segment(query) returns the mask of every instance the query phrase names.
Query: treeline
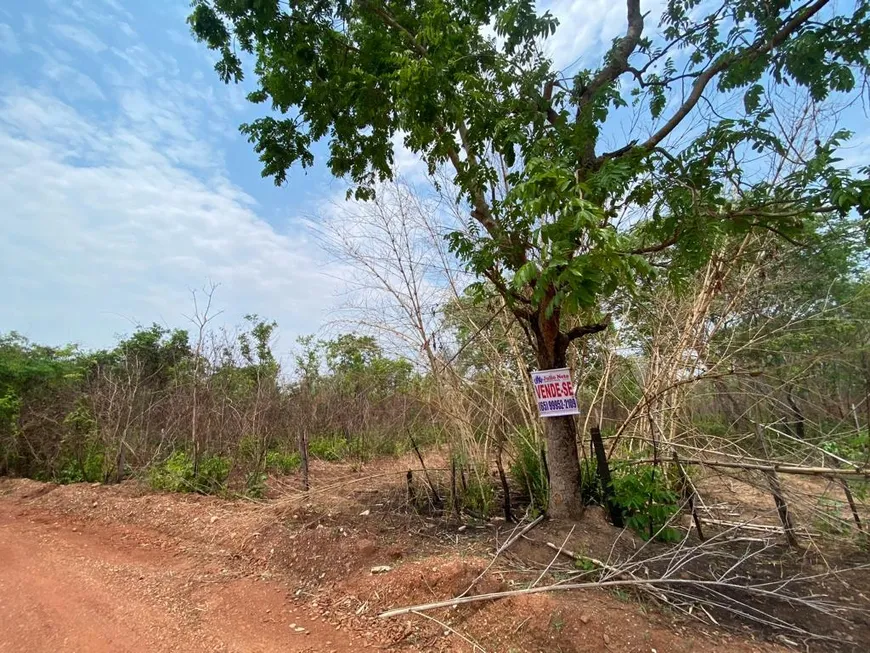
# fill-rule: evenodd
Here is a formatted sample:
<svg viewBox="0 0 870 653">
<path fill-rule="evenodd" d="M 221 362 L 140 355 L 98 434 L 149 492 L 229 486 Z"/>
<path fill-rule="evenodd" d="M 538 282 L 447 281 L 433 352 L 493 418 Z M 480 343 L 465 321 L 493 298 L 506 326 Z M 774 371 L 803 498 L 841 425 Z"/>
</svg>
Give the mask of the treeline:
<svg viewBox="0 0 870 653">
<path fill-rule="evenodd" d="M 194 342 L 187 331 L 154 326 L 137 330 L 111 350 L 85 351 L 73 346 L 53 347 L 34 344 L 16 333 L 0 336 L 0 473 L 61 482 L 116 482 L 133 475 L 147 475 L 157 488 L 207 492 L 230 488 L 256 495 L 262 492 L 264 475 L 270 468 L 287 472 L 301 464 L 300 443 L 306 443 L 313 456 L 330 459 L 395 453 L 408 440 L 407 429 L 413 427 L 421 441 L 432 439 L 432 416 L 417 398 L 416 387 L 425 382 L 407 361 L 387 357 L 373 338 L 348 334 L 324 341 L 303 338 L 294 369 L 282 370 L 270 346 L 276 324 L 249 315 L 246 328 L 232 336 L 225 332 L 205 333 Z"/>
</svg>

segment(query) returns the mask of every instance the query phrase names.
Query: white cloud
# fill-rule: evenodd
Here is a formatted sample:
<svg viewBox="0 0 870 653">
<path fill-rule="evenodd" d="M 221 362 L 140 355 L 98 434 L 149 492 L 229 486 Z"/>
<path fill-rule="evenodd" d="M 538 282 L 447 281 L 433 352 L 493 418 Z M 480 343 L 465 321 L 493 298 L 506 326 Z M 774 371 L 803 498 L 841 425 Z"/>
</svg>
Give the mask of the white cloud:
<svg viewBox="0 0 870 653">
<path fill-rule="evenodd" d="M 103 4 L 110 8 L 114 12 L 121 15 L 126 17 L 132 19 L 132 14 L 128 11 L 116 0 L 102 0 Z"/>
<path fill-rule="evenodd" d="M 51 26 L 52 31 L 58 35 L 72 42 L 83 49 L 94 53 L 98 53 L 106 50 L 108 46 L 98 37 L 92 32 L 84 27 L 67 24 L 57 24 Z"/>
<path fill-rule="evenodd" d="M 428 174 L 428 168 L 426 163 L 422 160 L 420 156 L 405 146 L 404 142 L 405 136 L 404 132 L 396 132 L 393 136 L 392 141 L 394 152 L 394 166 L 399 175 L 411 182 L 415 182 L 425 180 Z"/>
<path fill-rule="evenodd" d="M 137 35 L 136 31 L 130 26 L 130 24 L 124 21 L 117 22 L 118 29 L 127 36 L 134 39 Z"/>
<path fill-rule="evenodd" d="M 133 20 L 133 15 L 116 0 L 102 0 L 98 2 L 94 0 L 46 0 L 53 14 L 67 19 L 82 22 L 92 26 L 96 24 L 107 26 L 115 26 L 120 16 L 128 20 Z"/>
<path fill-rule="evenodd" d="M 52 58 L 48 58 L 42 68 L 44 74 L 50 79 L 54 81 L 63 92 L 66 97 L 74 99 L 80 98 L 104 100 L 105 96 L 99 86 L 93 79 L 68 65 L 63 64 Z"/>
<path fill-rule="evenodd" d="M 5 238 L 0 243 L 0 275 L 3 279 L 1 330 L 17 329 L 46 342 L 84 339 L 87 346 L 109 345 L 114 334 L 131 330 L 130 319 L 147 323 L 155 321 L 178 325 L 190 310 L 189 288 L 201 287 L 209 279 L 222 284 L 215 301 L 228 309 L 225 319 L 232 324 L 244 313 L 255 312 L 278 320 L 290 332 L 316 331 L 335 293 L 337 282 L 320 272 L 324 262 L 304 229 L 281 234 L 257 215 L 254 200 L 216 171 L 204 181 L 167 154 L 165 145 L 177 142 L 198 146 L 182 132 L 142 129 L 134 117 L 124 117 L 113 124 L 84 115 L 56 98 L 31 88 L 15 88 L 0 101 L 0 204 L 4 207 Z"/>
<path fill-rule="evenodd" d="M 610 46 L 614 39 L 624 36 L 627 25 L 626 3 L 612 0 L 554 0 L 543 4 L 542 9 L 547 9 L 558 19 L 560 24 L 554 36 L 546 42 L 545 51 L 553 60 L 558 69 L 568 67 L 570 72 L 576 72 L 578 67 L 596 67 L 601 64 L 600 57 Z M 656 28 L 665 0 L 651 0 L 644 3 L 642 10 L 646 14 L 644 34 L 649 36 Z"/>
<path fill-rule="evenodd" d="M 14 32 L 9 24 L 0 23 L 0 50 L 9 54 L 16 54 L 22 51 L 18 42 Z"/>
</svg>

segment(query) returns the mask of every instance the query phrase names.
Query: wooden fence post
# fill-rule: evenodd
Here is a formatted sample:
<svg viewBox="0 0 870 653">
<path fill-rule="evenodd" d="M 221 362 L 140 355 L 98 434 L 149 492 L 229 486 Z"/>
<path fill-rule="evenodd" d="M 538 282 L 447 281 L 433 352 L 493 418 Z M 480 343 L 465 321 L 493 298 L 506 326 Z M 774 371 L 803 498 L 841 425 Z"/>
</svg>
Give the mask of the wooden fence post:
<svg viewBox="0 0 870 653">
<path fill-rule="evenodd" d="M 624 522 L 622 513 L 615 501 L 613 495 L 613 489 L 612 480 L 600 430 L 597 426 L 593 426 L 590 430 L 590 434 L 592 443 L 595 453 L 597 465 L 597 473 L 601 483 L 605 506 L 610 516 L 611 521 L 614 526 L 620 528 L 624 528 Z"/>
<path fill-rule="evenodd" d="M 680 475 L 681 493 L 687 500 L 699 539 L 702 543 L 705 539 L 702 530 L 702 523 L 697 508 L 696 500 L 698 496 L 697 490 L 681 463 L 678 455 L 675 450 L 673 453 L 673 460 L 676 465 Z"/>
<path fill-rule="evenodd" d="M 797 549 L 800 547 L 794 532 L 794 527 L 788 507 L 784 497 L 778 475 L 775 470 L 763 471 L 767 479 L 768 484 L 774 499 L 787 541 L 790 547 Z M 766 459 L 770 461 L 770 457 L 766 441 L 760 424 L 754 423 L 756 439 L 763 452 Z"/>
</svg>

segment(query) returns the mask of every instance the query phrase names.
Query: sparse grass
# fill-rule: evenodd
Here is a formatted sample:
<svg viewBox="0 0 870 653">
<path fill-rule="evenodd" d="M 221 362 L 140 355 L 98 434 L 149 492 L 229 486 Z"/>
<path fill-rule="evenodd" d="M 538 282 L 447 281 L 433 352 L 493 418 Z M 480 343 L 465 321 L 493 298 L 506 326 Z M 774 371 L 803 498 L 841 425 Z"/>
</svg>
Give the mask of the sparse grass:
<svg viewBox="0 0 870 653">
<path fill-rule="evenodd" d="M 517 432 L 512 442 L 515 454 L 509 472 L 511 479 L 516 486 L 528 494 L 534 512 L 540 513 L 546 510 L 549 500 L 549 485 L 541 456 L 531 435 L 521 432 Z"/>
<path fill-rule="evenodd" d="M 465 488 L 459 488 L 461 505 L 482 516 L 488 516 L 493 509 L 495 498 L 495 489 L 490 477 L 486 474 L 486 470 L 472 468 L 467 475 Z"/>
</svg>

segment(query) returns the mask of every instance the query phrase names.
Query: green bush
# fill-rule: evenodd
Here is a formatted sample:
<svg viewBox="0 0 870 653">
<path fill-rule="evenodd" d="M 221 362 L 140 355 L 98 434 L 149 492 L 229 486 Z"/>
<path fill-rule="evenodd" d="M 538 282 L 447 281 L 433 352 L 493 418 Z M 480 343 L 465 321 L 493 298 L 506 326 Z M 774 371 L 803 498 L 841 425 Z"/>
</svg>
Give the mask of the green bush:
<svg viewBox="0 0 870 653">
<path fill-rule="evenodd" d="M 340 461 L 348 455 L 348 445 L 345 439 L 339 436 L 333 436 L 313 439 L 308 444 L 309 455 L 318 459 L 331 462 Z"/>
<path fill-rule="evenodd" d="M 827 452 L 842 458 L 856 462 L 863 462 L 870 452 L 870 433 L 865 428 L 857 432 L 852 432 L 835 439 L 827 439 L 820 444 L 820 447 Z"/>
<path fill-rule="evenodd" d="M 622 510 L 627 525 L 646 540 L 652 535 L 663 541 L 675 541 L 680 539 L 679 531 L 673 527 L 665 526 L 680 509 L 679 496 L 672 488 L 672 483 L 663 469 L 652 465 L 637 465 L 633 466 L 616 466 L 612 475 L 615 502 Z"/>
<path fill-rule="evenodd" d="M 285 453 L 277 451 L 269 451 L 266 455 L 265 462 L 267 470 L 282 474 L 290 474 L 300 467 L 301 463 L 301 455 L 297 452 Z"/>
<path fill-rule="evenodd" d="M 195 474 L 193 461 L 185 452 L 177 451 L 162 463 L 151 468 L 149 475 L 150 484 L 155 489 L 176 492 L 196 492 L 204 494 L 216 494 L 225 491 L 231 463 L 229 458 L 218 456 L 207 457 L 202 459 Z"/>
<path fill-rule="evenodd" d="M 62 484 L 85 482 L 103 482 L 105 478 L 105 452 L 99 444 L 94 443 L 88 446 L 82 459 L 67 457 L 61 464 L 57 476 L 57 481 Z"/>
</svg>

